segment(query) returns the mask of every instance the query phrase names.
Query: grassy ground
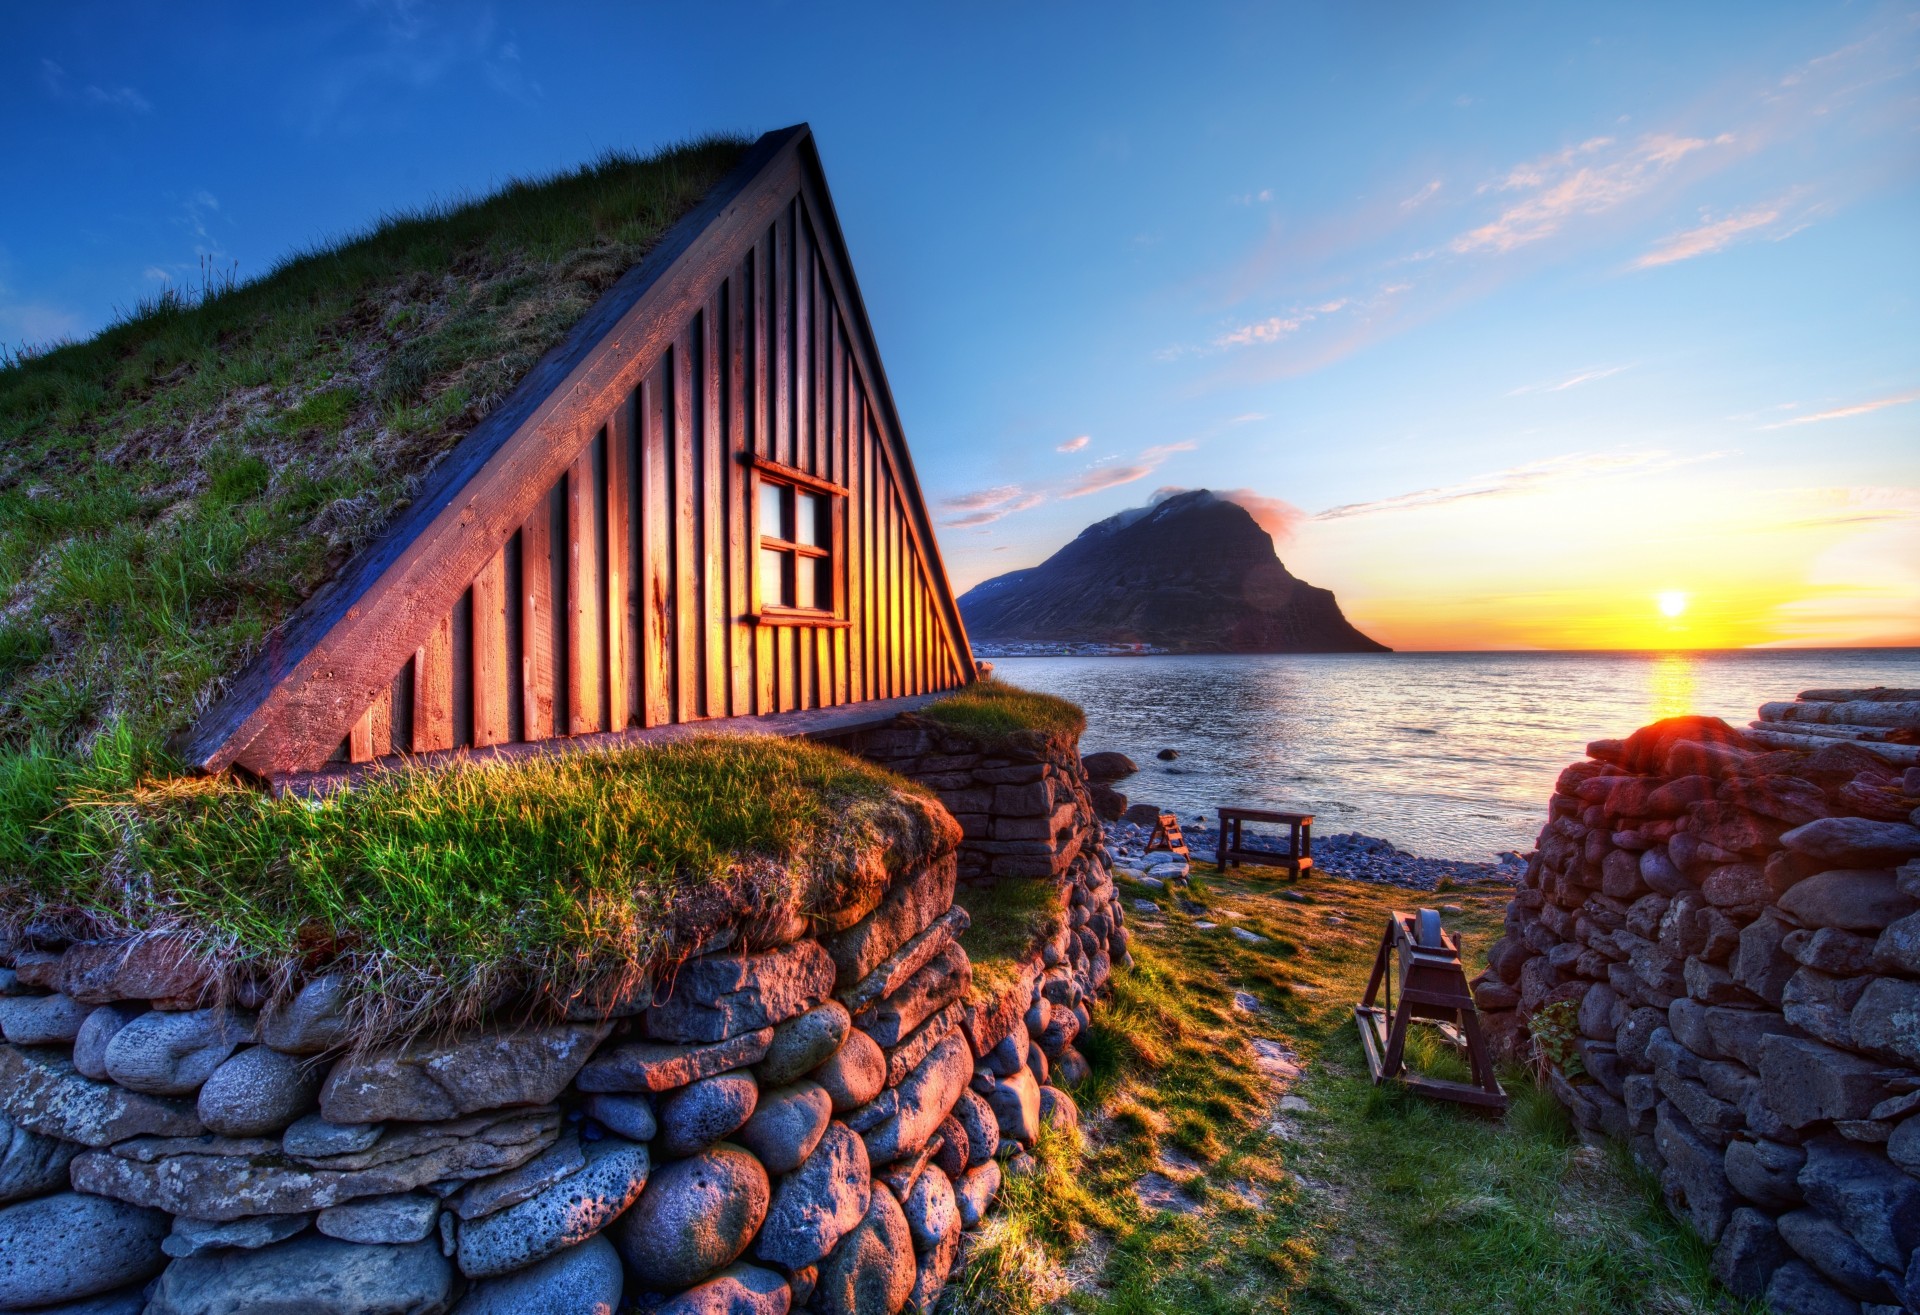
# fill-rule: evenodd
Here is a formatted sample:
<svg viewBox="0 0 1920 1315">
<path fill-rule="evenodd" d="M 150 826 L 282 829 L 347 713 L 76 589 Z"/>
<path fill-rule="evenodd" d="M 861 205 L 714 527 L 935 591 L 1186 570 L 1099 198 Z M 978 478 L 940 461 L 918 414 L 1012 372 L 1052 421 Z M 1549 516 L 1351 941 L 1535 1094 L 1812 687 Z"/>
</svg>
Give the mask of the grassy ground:
<svg viewBox="0 0 1920 1315">
<path fill-rule="evenodd" d="M 1035 731 L 1052 735 L 1077 736 L 1085 730 L 1085 713 L 1075 704 L 1053 696 L 1029 691 L 988 678 L 934 703 L 921 711 L 920 716 L 974 736 L 990 744 L 1020 732 Z"/>
<path fill-rule="evenodd" d="M 284 985 L 298 969 L 343 966 L 364 982 L 370 1033 L 455 1023 L 517 998 L 615 987 L 657 968 L 735 918 L 829 908 L 959 837 L 932 799 L 870 764 L 804 740 L 709 736 L 664 746 L 427 769 L 397 768 L 320 799 L 276 798 L 226 779 L 161 778 L 127 789 L 110 763 L 95 774 L 51 778 L 72 801 L 44 826 L 57 833 L 19 880 L 0 885 L 0 925 L 66 920 L 80 935 L 169 930 L 189 936 L 220 969 Z"/>
<path fill-rule="evenodd" d="M 1084 1159 L 1057 1139 L 1044 1147 L 1042 1176 L 1009 1186 L 1005 1211 L 987 1226 L 957 1303 L 964 1312 L 1066 1311 L 1121 1315 L 1151 1312 L 1460 1312 L 1700 1312 L 1738 1309 L 1707 1278 L 1705 1248 L 1660 1208 L 1655 1191 L 1617 1153 L 1581 1146 L 1557 1104 L 1518 1070 L 1502 1074 L 1513 1105 L 1502 1120 L 1370 1085 L 1352 1016 L 1389 910 L 1450 901 L 1464 908 L 1446 918 L 1475 958 L 1492 945 L 1509 891 L 1495 886 L 1428 895 L 1318 877 L 1292 885 L 1251 869 L 1224 880 L 1198 864 L 1192 897 L 1208 910 L 1194 916 L 1170 906 L 1170 893 L 1127 889 L 1136 970 L 1121 974 L 1084 1047 L 1094 1071 L 1078 1094 L 1086 1123 Z M 1305 1071 L 1287 1092 L 1306 1106 L 1280 1109 L 1275 1086 L 1254 1065 L 1253 1040 L 1277 1040 L 1299 1056 Z M 1133 1187 L 1147 1173 L 1162 1174 L 1187 1212 L 1147 1209 Z M 1229 934 L 1238 925 L 1268 939 L 1250 946 Z M 1161 914 L 1134 913 L 1136 897 L 1168 906 Z M 1438 1067 L 1452 1052 L 1427 1045 L 1422 1058 Z"/>
<path fill-rule="evenodd" d="M 569 175 L 514 184 L 486 199 L 390 218 L 368 233 L 292 258 L 257 280 L 234 286 L 230 271 L 205 271 L 200 288 L 168 291 L 89 341 L 0 360 L 0 752 L 17 751 L 36 738 L 62 752 L 80 749 L 117 723 L 148 744 L 190 723 L 282 617 L 384 527 L 429 466 L 491 409 L 594 301 L 733 166 L 746 143 L 732 138 L 701 141 L 645 159 L 614 154 Z"/>
<path fill-rule="evenodd" d="M 1061 886 L 1050 879 L 1002 879 L 985 888 L 962 888 L 956 901 L 966 908 L 972 922 L 960 939 L 972 968 L 971 998 L 980 1002 L 996 996 L 1014 982 L 1020 964 L 1031 961 L 1035 948 L 1054 935 L 1067 921 Z"/>
</svg>

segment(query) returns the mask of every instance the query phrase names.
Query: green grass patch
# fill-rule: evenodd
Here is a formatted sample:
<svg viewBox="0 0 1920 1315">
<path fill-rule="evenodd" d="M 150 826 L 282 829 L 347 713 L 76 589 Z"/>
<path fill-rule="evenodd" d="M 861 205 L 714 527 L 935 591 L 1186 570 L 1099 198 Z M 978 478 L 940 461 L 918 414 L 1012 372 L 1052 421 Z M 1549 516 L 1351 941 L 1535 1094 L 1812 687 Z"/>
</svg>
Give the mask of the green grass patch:
<svg viewBox="0 0 1920 1315">
<path fill-rule="evenodd" d="M 1037 732 L 1047 735 L 1077 736 L 1086 729 L 1084 712 L 1074 703 L 1049 695 L 1031 692 L 990 678 L 973 684 L 928 706 L 918 715 L 991 743 L 1025 732 Z"/>
<path fill-rule="evenodd" d="M 1043 878 L 1002 878 L 987 886 L 962 889 L 956 896 L 971 918 L 968 930 L 959 938 L 972 966 L 972 997 L 977 1001 L 994 997 L 1016 981 L 1021 963 L 1031 961 L 1039 945 L 1052 937 L 1065 921 L 1064 889 L 1059 883 Z"/>
<path fill-rule="evenodd" d="M 835 908 L 950 840 L 951 825 L 926 795 L 851 755 L 800 740 L 706 736 L 666 746 L 375 772 L 356 788 L 313 798 L 275 797 L 221 779 L 149 778 L 124 734 L 83 764 L 54 754 L 15 754 L 0 777 L 0 856 L 17 875 L 0 892 L 0 914 L 9 925 L 65 923 L 78 935 L 170 930 L 190 936 L 222 970 L 281 985 L 324 964 L 346 968 L 367 984 L 369 1026 L 389 1032 L 468 1020 L 514 999 L 598 992 L 657 970 L 723 924 Z"/>
<path fill-rule="evenodd" d="M 25 752 L 30 741 L 78 756 L 113 723 L 152 745 L 189 724 L 286 616 L 375 536 L 413 495 L 424 472 L 492 409 L 607 288 L 738 162 L 746 142 L 718 136 L 645 157 L 612 153 L 571 173 L 513 183 L 493 195 L 394 216 L 366 232 L 292 257 L 248 284 L 206 269 L 197 288 L 169 288 L 92 339 L 0 359 L 0 686 L 0 754 Z"/>
</svg>

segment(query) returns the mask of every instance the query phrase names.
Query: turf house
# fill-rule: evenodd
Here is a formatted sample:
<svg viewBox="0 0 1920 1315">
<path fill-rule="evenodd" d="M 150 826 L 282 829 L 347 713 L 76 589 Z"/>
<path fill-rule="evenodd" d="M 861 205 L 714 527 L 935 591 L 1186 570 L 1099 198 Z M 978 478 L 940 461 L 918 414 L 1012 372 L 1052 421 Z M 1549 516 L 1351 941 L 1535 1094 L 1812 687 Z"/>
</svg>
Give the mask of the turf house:
<svg viewBox="0 0 1920 1315">
<path fill-rule="evenodd" d="M 928 1311 L 964 1272 L 971 1237 L 1044 1136 L 1071 1136 L 1089 1012 L 1127 955 L 1127 934 L 1078 751 L 1079 709 L 986 680 L 971 656 L 810 132 L 804 127 L 623 158 L 410 217 L 289 261 L 257 281 L 159 298 L 98 336 L 0 369 L 0 1123 L 0 1310 L 214 1312 Z"/>
</svg>

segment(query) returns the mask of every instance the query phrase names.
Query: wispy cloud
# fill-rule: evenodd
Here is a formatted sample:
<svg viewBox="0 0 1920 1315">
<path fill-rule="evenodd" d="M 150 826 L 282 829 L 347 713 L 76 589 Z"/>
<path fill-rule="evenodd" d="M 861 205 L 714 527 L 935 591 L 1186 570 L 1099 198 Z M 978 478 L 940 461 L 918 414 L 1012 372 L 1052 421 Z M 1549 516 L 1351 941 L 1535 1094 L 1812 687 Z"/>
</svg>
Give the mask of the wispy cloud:
<svg viewBox="0 0 1920 1315">
<path fill-rule="evenodd" d="M 1056 496 L 1062 500 L 1082 497 L 1143 479 L 1154 472 L 1155 465 L 1136 462 L 1094 467 L 1074 477 L 1061 487 Z"/>
<path fill-rule="evenodd" d="M 1399 204 L 1400 210 L 1407 211 L 1419 208 L 1439 193 L 1442 188 L 1442 182 L 1437 179 L 1430 181 L 1417 191 L 1404 199 Z"/>
<path fill-rule="evenodd" d="M 960 528 L 989 524 L 1006 516 L 1038 506 L 1046 500 L 1044 494 L 1027 490 L 1018 485 L 1004 485 L 961 494 L 943 499 L 940 505 L 964 513 L 944 520 L 942 524 L 949 527 Z"/>
<path fill-rule="evenodd" d="M 1720 451 L 1686 457 L 1661 450 L 1626 453 L 1575 453 L 1512 467 L 1450 485 L 1432 487 L 1377 500 L 1341 505 L 1316 513 L 1311 520 L 1325 521 L 1397 511 L 1428 508 L 1469 500 L 1510 497 L 1537 492 L 1555 484 L 1598 477 L 1660 473 L 1724 455 Z"/>
<path fill-rule="evenodd" d="M 1779 205 L 1766 205 L 1705 223 L 1697 227 L 1667 236 L 1632 263 L 1635 269 L 1653 268 L 1718 252 L 1745 234 L 1772 226 L 1780 220 L 1783 212 Z"/>
<path fill-rule="evenodd" d="M 1456 254 L 1483 252 L 1505 253 L 1554 235 L 1570 220 L 1611 210 L 1641 196 L 1659 184 L 1680 161 L 1699 151 L 1733 142 L 1730 133 L 1709 139 L 1664 133 L 1648 135 L 1625 147 L 1609 137 L 1596 137 L 1535 160 L 1516 165 L 1499 181 L 1483 185 L 1480 192 L 1521 193 L 1520 199 L 1507 205 L 1494 220 L 1456 236 L 1449 245 Z"/>
<path fill-rule="evenodd" d="M 1211 345 L 1217 349 L 1276 342 L 1321 317 L 1338 313 L 1350 304 L 1350 298 L 1337 298 L 1315 305 L 1297 309 L 1283 316 L 1276 316 L 1237 327 L 1215 338 Z"/>
<path fill-rule="evenodd" d="M 1090 442 L 1090 435 L 1079 435 L 1060 444 L 1056 447 L 1056 451 L 1062 453 L 1070 453 L 1079 451 L 1087 447 Z"/>
<path fill-rule="evenodd" d="M 1557 381 L 1532 384 L 1513 389 L 1506 395 L 1511 396 L 1564 391 L 1575 387 L 1619 374 L 1634 367 L 1630 364 L 1585 369 Z"/>
<path fill-rule="evenodd" d="M 153 110 L 152 104 L 140 91 L 129 85 L 103 86 L 92 83 L 76 83 L 61 65 L 43 57 L 41 61 L 41 81 L 46 90 L 57 99 L 72 102 L 78 102 L 145 115 Z"/>
<path fill-rule="evenodd" d="M 1281 499 L 1258 493 L 1250 488 L 1210 489 L 1216 497 L 1243 507 L 1259 525 L 1278 541 L 1291 540 L 1298 525 L 1308 518 L 1303 510 Z M 1155 505 L 1169 498 L 1193 490 L 1180 486 L 1169 485 L 1156 489 L 1149 500 L 1149 505 Z"/>
<path fill-rule="evenodd" d="M 1831 409 L 1760 426 L 1761 430 L 1773 430 L 1848 418 L 1877 411 L 1891 407 L 1909 404 L 1920 400 L 1920 389 Z"/>
</svg>

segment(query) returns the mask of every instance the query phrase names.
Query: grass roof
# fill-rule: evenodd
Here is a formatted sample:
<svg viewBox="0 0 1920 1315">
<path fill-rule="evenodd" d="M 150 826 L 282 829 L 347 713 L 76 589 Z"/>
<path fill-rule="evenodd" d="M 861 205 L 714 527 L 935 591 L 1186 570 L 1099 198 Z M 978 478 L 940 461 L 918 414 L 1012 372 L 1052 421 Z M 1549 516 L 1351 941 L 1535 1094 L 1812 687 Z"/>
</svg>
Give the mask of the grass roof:
<svg viewBox="0 0 1920 1315">
<path fill-rule="evenodd" d="M 0 796 L 16 805 L 0 822 L 0 935 L 96 937 L 165 932 L 184 936 L 220 975 L 281 991 L 318 969 L 344 969 L 362 984 L 363 1039 L 465 1022 L 509 1005 L 563 1002 L 581 992 L 595 1000 L 665 968 L 721 927 L 837 909 L 881 889 L 895 873 L 958 841 L 958 828 L 928 793 L 859 759 L 809 741 L 712 735 L 662 746 L 375 771 L 358 786 L 315 798 L 275 797 L 226 777 L 143 777 L 124 729 L 100 740 L 89 762 L 31 751 L 10 758 Z"/>
<path fill-rule="evenodd" d="M 1003 743 L 1021 732 L 1036 732 L 1046 735 L 1078 736 L 1085 731 L 1085 713 L 1077 704 L 1051 695 L 1030 691 L 989 678 L 969 685 L 927 706 L 918 715 L 974 736 L 988 744 Z"/>
<path fill-rule="evenodd" d="M 283 619 L 391 521 L 431 466 L 500 401 L 597 298 L 739 161 L 746 140 L 720 136 L 643 157 L 612 154 L 569 174 L 515 183 L 484 199 L 395 216 L 362 235 L 292 257 L 258 280 L 235 286 L 210 273 L 197 292 L 167 291 L 90 340 L 9 359 L 0 370 L 0 754 L 39 744 L 72 753 L 116 725 L 149 745 L 189 725 Z"/>
</svg>

